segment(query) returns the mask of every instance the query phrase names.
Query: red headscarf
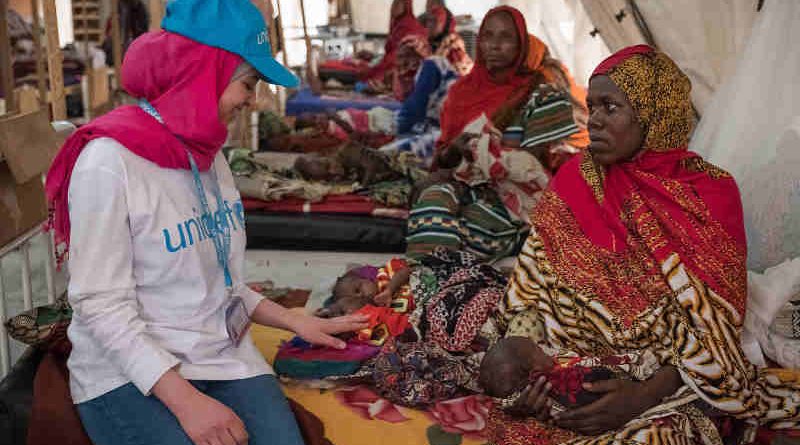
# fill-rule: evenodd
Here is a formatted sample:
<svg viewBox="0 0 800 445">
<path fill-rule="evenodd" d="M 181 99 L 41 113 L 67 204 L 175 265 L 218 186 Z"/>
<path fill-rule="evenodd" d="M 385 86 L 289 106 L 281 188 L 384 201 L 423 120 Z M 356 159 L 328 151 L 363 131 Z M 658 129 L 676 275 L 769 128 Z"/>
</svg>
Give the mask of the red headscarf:
<svg viewBox="0 0 800 445">
<path fill-rule="evenodd" d="M 535 75 L 541 75 L 544 82 L 556 82 L 557 76 L 554 69 L 542 65 L 549 51 L 546 45 L 538 38 L 528 34 L 525 19 L 519 10 L 509 6 L 500 6 L 491 10 L 486 14 L 479 32 L 478 42 L 477 59 L 471 72 L 457 81 L 451 88 L 442 109 L 440 122 L 442 133 L 436 146 L 441 148 L 447 145 L 460 135 L 465 126 L 484 113 L 492 120 L 506 106 L 511 106 L 527 98 L 537 85 L 532 85 Z M 486 66 L 480 47 L 480 37 L 488 20 L 492 15 L 506 13 L 512 17 L 520 42 L 521 51 L 513 65 L 505 72 L 497 76 L 498 80 L 492 79 Z M 571 87 L 575 86 L 566 70 L 562 68 Z M 576 98 L 579 102 L 582 98 L 579 93 Z"/>
<path fill-rule="evenodd" d="M 411 93 L 414 87 L 416 75 L 424 59 L 431 55 L 429 43 L 427 39 L 414 34 L 403 37 L 397 49 L 393 82 L 393 90 L 394 96 L 397 100 L 402 101 L 406 99 Z"/>
<path fill-rule="evenodd" d="M 595 165 L 588 152 L 566 163 L 551 182 L 550 189 L 532 215 L 533 223 L 540 234 L 555 272 L 574 288 L 597 296 L 619 315 L 626 319 L 639 313 L 655 301 L 670 293 L 663 268 L 675 258 L 693 275 L 730 303 L 739 314 L 744 315 L 746 291 L 746 246 L 740 197 L 734 178 L 686 149 L 693 122 L 689 80 L 667 56 L 648 47 L 640 46 L 621 50 L 599 66 L 594 75 L 607 74 L 625 94 L 635 110 L 645 135 L 642 151 L 631 160 L 602 168 Z"/>
<path fill-rule="evenodd" d="M 382 80 L 388 71 L 394 69 L 395 65 L 396 53 L 403 38 L 409 35 L 417 35 L 427 39 L 427 30 L 417 19 L 413 13 L 413 0 L 403 0 L 404 4 L 404 11 L 402 15 L 391 17 L 389 35 L 385 44 L 384 52 L 384 56 L 380 63 L 371 69 L 363 76 L 363 80 L 372 80 L 377 79 Z"/>
<path fill-rule="evenodd" d="M 79 129 L 65 142 L 49 170 L 46 182 L 46 193 L 51 209 L 51 225 L 55 232 L 56 244 L 64 247 L 64 253 L 68 250 L 70 227 L 67 200 L 67 193 L 73 168 L 84 147 L 92 140 L 104 137 L 112 138 L 132 152 L 164 168 L 175 169 L 190 169 L 186 149 L 192 153 L 200 170 L 207 171 L 227 137 L 227 128 L 219 119 L 218 102 L 236 69 L 243 61 L 238 55 L 202 44 L 176 34 L 161 31 L 143 34 L 131 44 L 125 56 L 122 68 L 123 87 L 131 96 L 148 100 L 160 114 L 166 124 L 160 123 L 137 106 L 122 106 L 96 119 Z"/>
<path fill-rule="evenodd" d="M 449 18 L 449 26 L 441 31 L 440 35 L 434 38 L 442 39 L 445 35 L 456 32 L 456 21 L 452 13 L 446 8 L 440 5 L 435 5 L 427 12 L 430 14 L 436 19 L 437 24 L 437 28 L 444 28 L 447 24 Z"/>
</svg>

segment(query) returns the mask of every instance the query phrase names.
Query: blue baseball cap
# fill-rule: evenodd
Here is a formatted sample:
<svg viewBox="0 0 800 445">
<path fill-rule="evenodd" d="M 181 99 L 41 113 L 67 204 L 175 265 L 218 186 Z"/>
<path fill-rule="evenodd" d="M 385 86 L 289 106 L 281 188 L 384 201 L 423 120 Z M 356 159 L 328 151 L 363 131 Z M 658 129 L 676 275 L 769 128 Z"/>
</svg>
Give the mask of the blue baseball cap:
<svg viewBox="0 0 800 445">
<path fill-rule="evenodd" d="M 269 31 L 261 12 L 250 0 L 172 0 L 167 4 L 166 13 L 161 25 L 164 30 L 181 35 L 201 43 L 237 54 L 254 67 L 268 82 L 288 87 L 295 87 L 299 85 L 299 79 L 272 57 L 272 51 L 269 39 Z"/>
</svg>

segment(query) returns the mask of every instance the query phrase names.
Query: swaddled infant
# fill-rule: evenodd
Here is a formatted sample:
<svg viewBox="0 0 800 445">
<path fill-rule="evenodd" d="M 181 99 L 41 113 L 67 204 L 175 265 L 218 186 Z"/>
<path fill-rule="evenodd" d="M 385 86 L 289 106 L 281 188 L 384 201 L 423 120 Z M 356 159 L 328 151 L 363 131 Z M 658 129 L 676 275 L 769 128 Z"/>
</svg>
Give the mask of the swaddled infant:
<svg viewBox="0 0 800 445">
<path fill-rule="evenodd" d="M 481 362 L 479 379 L 479 383 L 486 394 L 494 398 L 501 408 L 506 409 L 513 408 L 524 391 L 540 377 L 544 376 L 551 385 L 550 397 L 563 407 L 571 407 L 589 404 L 603 395 L 586 391 L 582 387 L 583 383 L 613 378 L 613 373 L 606 367 L 588 367 L 570 363 L 563 365 L 547 354 L 529 337 L 504 337 L 489 349 Z"/>
</svg>

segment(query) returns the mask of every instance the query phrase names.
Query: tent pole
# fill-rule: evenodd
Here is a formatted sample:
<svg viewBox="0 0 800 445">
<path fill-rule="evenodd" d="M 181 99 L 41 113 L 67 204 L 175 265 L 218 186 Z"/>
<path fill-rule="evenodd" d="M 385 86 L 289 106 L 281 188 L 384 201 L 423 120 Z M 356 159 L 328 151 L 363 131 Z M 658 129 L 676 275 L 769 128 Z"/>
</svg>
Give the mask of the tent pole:
<svg viewBox="0 0 800 445">
<path fill-rule="evenodd" d="M 11 52 L 10 37 L 8 31 L 8 0 L 0 0 L 0 29 L 0 75 L 2 75 L 4 90 L 6 114 L 11 114 L 17 111 L 17 107 L 14 95 L 15 83 L 13 75 L 13 68 L 11 56 Z"/>
<path fill-rule="evenodd" d="M 281 49 L 284 66 L 288 66 L 287 61 L 288 61 L 282 27 L 275 19 L 273 5 L 271 0 L 267 0 L 270 12 L 269 19 L 271 47 L 273 52 L 273 58 L 276 54 L 277 43 L 281 41 Z M 258 118 L 254 117 L 254 122 L 253 137 L 253 143 L 254 151 L 258 151 Z M 274 102 L 275 110 L 280 112 L 281 106 L 280 99 L 277 93 L 272 96 Z M 257 102 L 260 100 L 259 92 L 269 91 L 269 87 L 265 85 L 264 88 L 260 88 L 256 90 Z M 279 18 L 281 17 L 280 0 L 275 0 Z"/>
<path fill-rule="evenodd" d="M 280 18 L 280 22 L 278 28 L 278 33 L 280 40 L 282 48 L 282 58 L 284 66 L 288 67 L 288 57 L 285 38 L 284 34 L 283 25 L 284 17 L 281 10 L 281 0 L 276 0 L 276 2 L 278 13 L 278 17 Z"/>
<path fill-rule="evenodd" d="M 89 20 L 83 20 L 82 23 L 83 34 L 84 54 L 86 62 L 85 71 L 86 69 L 86 103 L 84 103 L 84 117 L 88 120 L 93 118 L 93 114 L 95 74 L 92 56 L 90 49 L 90 41 L 89 34 L 90 28 L 88 24 Z M 82 5 L 85 11 L 86 4 L 84 2 Z"/>
<path fill-rule="evenodd" d="M 39 0 L 31 0 L 32 22 L 32 30 L 34 45 L 36 49 L 36 65 L 37 83 L 39 94 L 39 101 L 40 107 L 48 103 L 47 82 L 44 64 L 46 57 L 42 40 L 42 30 L 40 14 Z"/>
<path fill-rule="evenodd" d="M 43 5 L 45 34 L 47 41 L 47 66 L 50 83 L 49 87 L 51 96 L 52 120 L 65 120 L 67 117 L 63 76 L 63 55 L 60 48 L 58 26 L 58 20 L 55 0 L 43 0 Z"/>
<path fill-rule="evenodd" d="M 636 24 L 646 41 L 652 47 L 657 49 L 658 47 L 655 42 L 655 40 L 635 0 L 627 0 L 629 6 L 633 15 Z"/>
<path fill-rule="evenodd" d="M 306 45 L 307 54 L 306 55 L 306 62 L 308 66 L 311 62 L 310 59 L 312 55 L 312 46 L 310 37 L 308 33 L 307 22 L 304 4 L 304 0 L 299 0 L 303 30 L 304 34 L 304 38 Z"/>
<path fill-rule="evenodd" d="M 161 21 L 163 17 L 164 11 L 162 0 L 149 0 L 148 5 L 150 19 L 149 28 L 150 31 L 156 31 L 160 30 Z"/>
<path fill-rule="evenodd" d="M 122 33 L 120 21 L 119 6 L 119 0 L 111 0 L 111 27 L 112 47 L 115 85 L 112 85 L 112 96 L 111 100 L 113 101 L 113 94 L 122 84 L 121 74 L 122 56 Z"/>
</svg>

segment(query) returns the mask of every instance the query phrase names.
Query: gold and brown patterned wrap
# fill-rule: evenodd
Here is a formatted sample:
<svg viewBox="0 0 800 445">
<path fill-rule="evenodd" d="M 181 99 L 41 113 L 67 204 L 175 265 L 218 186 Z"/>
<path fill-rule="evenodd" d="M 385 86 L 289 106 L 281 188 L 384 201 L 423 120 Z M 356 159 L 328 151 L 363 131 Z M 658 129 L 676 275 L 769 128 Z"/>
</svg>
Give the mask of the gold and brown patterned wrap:
<svg viewBox="0 0 800 445">
<path fill-rule="evenodd" d="M 694 113 L 690 99 L 691 83 L 689 79 L 671 59 L 660 51 L 654 50 L 649 53 L 635 54 L 609 70 L 606 74 L 625 94 L 636 112 L 645 135 L 643 150 L 663 151 L 686 148 L 690 135 L 695 123 Z"/>
</svg>

